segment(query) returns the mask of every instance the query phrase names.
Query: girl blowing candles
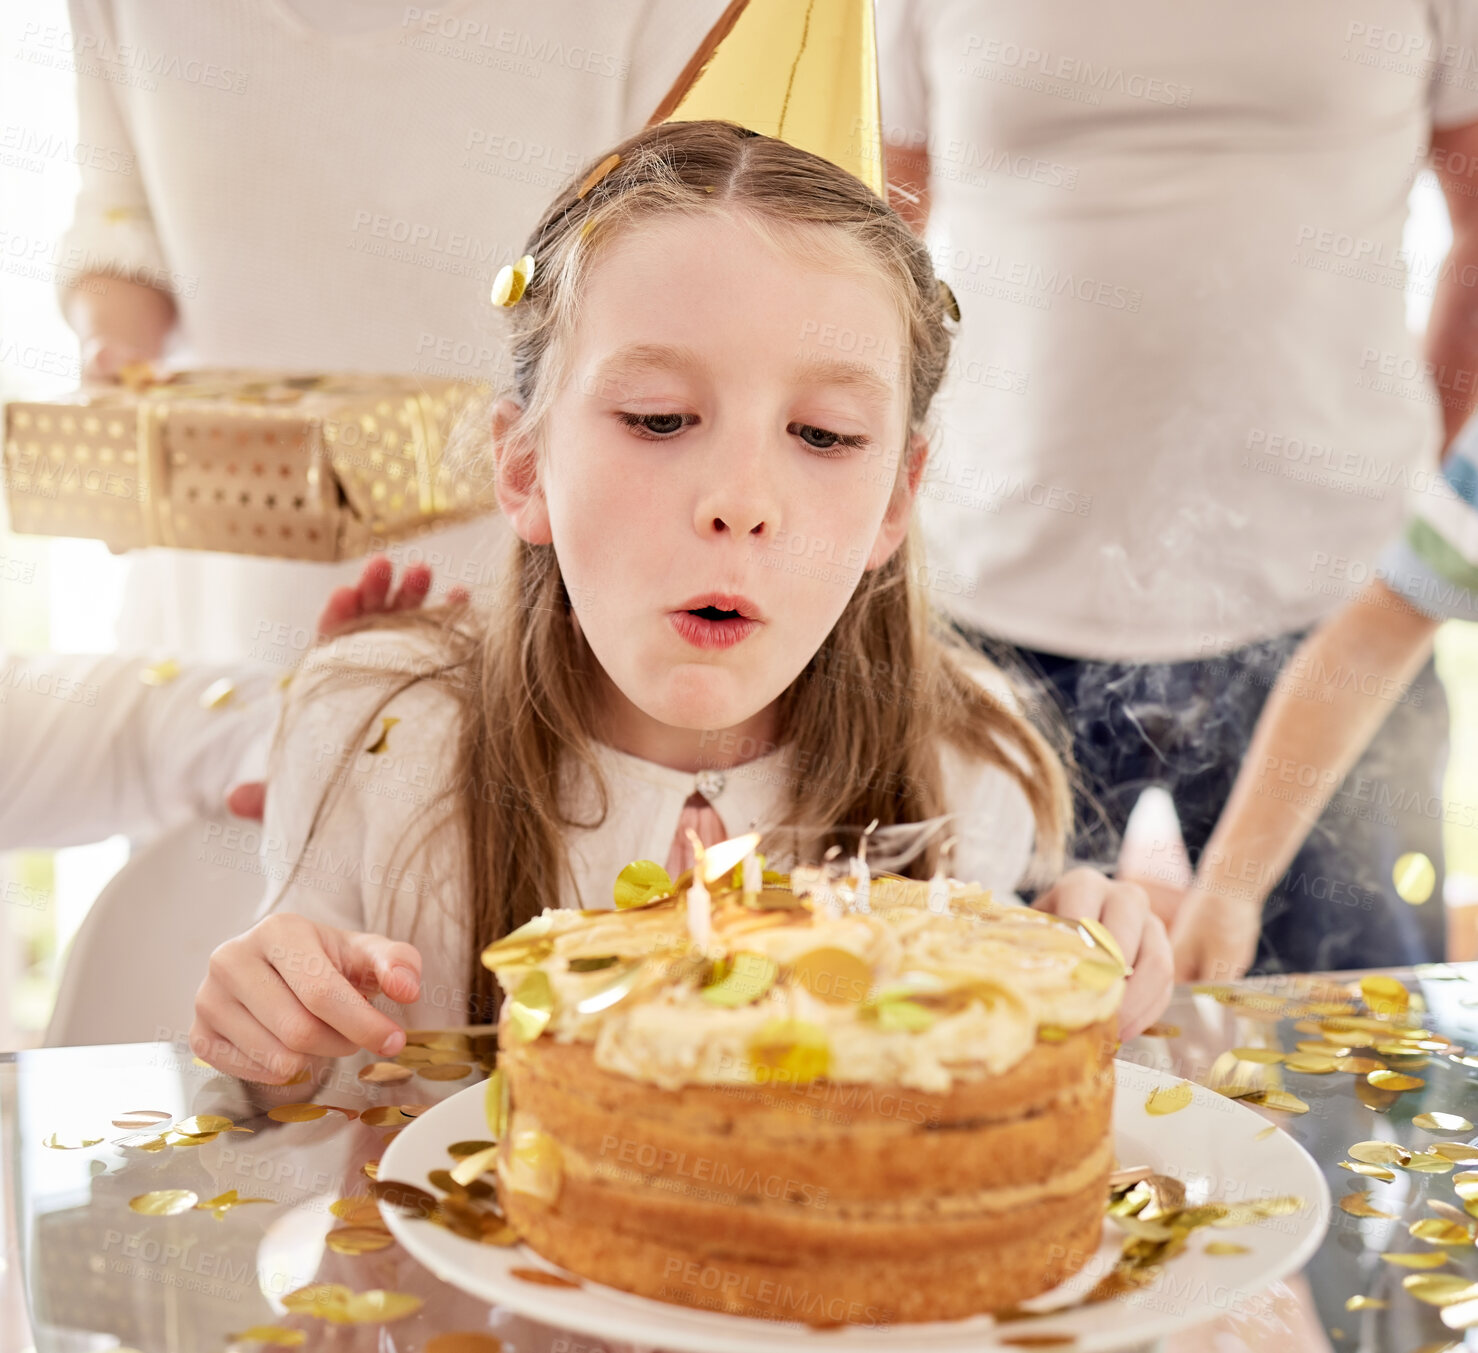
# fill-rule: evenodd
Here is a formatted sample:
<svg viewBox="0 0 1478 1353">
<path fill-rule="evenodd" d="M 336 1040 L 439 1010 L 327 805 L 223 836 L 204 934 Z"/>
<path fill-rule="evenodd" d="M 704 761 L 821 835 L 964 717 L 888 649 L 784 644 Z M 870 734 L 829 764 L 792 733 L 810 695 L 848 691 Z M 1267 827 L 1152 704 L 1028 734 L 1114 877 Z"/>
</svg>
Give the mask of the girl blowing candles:
<svg viewBox="0 0 1478 1353">
<path fill-rule="evenodd" d="M 727 122 L 662 123 L 633 137 L 551 205 L 527 246 L 533 274 L 511 307 L 514 392 L 492 409 L 490 455 L 500 506 L 519 539 L 490 615 L 462 606 L 386 617 L 311 654 L 291 686 L 275 743 L 265 826 L 271 883 L 263 919 L 216 951 L 198 995 L 191 1046 L 220 1070 L 281 1084 L 318 1056 L 398 1052 L 405 1039 L 390 1002 L 410 1025 L 439 1027 L 492 1017 L 494 981 L 479 963 L 480 948 L 551 905 L 612 907 L 615 874 L 634 858 L 665 859 L 671 874 L 691 863 L 690 827 L 703 845 L 758 827 L 776 868 L 775 841 L 822 842 L 832 824 L 904 824 L 954 814 L 953 873 L 1005 893 L 1059 869 L 1070 806 L 1065 772 L 996 671 L 934 619 L 918 583 L 909 525 L 928 450 L 923 425 L 947 363 L 946 305 L 924 246 L 868 187 L 825 159 Z M 1133 964 L 1120 1030 L 1133 1037 L 1165 1007 L 1172 977 L 1168 939 L 1139 888 L 1074 869 L 1036 899 L 1040 909 L 1103 921 Z M 933 843 L 910 868 L 928 878 L 939 847 Z"/>
</svg>

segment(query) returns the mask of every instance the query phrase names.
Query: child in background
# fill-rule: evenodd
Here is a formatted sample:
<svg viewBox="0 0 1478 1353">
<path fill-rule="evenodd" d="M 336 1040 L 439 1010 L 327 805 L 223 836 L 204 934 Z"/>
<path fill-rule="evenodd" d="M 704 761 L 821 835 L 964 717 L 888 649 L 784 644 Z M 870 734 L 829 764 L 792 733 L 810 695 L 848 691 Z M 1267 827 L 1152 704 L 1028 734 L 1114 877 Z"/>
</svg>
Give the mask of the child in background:
<svg viewBox="0 0 1478 1353">
<path fill-rule="evenodd" d="M 1439 481 L 1420 497 L 1402 538 L 1389 549 L 1374 577 L 1352 600 L 1309 635 L 1285 667 L 1262 712 L 1244 763 L 1189 889 L 1177 906 L 1171 928 L 1179 980 L 1230 980 L 1243 974 L 1254 960 L 1265 901 L 1356 761 L 1428 658 L 1438 626 L 1446 619 L 1478 620 L 1478 420 L 1469 421 L 1450 446 Z"/>
<path fill-rule="evenodd" d="M 949 872 L 1005 893 L 1059 869 L 1070 803 L 1064 770 L 1001 676 L 932 615 L 915 572 L 911 512 L 927 453 L 923 425 L 947 363 L 946 305 L 923 244 L 863 183 L 824 159 L 728 122 L 661 123 L 632 138 L 554 201 L 525 248 L 534 270 L 511 309 L 515 390 L 491 411 L 491 459 L 501 508 L 518 539 L 492 615 L 457 607 L 382 620 L 311 655 L 290 688 L 269 777 L 265 838 L 275 850 L 265 915 L 252 930 L 217 949 L 198 997 L 191 1045 L 217 1068 L 260 1082 L 286 1082 L 317 1056 L 398 1052 L 405 1039 L 384 998 L 421 1028 L 489 1019 L 496 999 L 479 951 L 550 904 L 610 908 L 619 868 L 642 857 L 685 868 L 690 828 L 704 844 L 758 828 L 774 868 L 821 849 L 835 824 L 919 824 L 950 814 L 957 841 Z M 1075 869 L 1036 899 L 1038 908 L 1103 921 L 1135 967 L 1120 1014 L 1126 1038 L 1150 1024 L 1170 996 L 1170 945 L 1141 888 Z M 926 877 L 941 860 L 937 833 L 909 871 Z"/>
</svg>

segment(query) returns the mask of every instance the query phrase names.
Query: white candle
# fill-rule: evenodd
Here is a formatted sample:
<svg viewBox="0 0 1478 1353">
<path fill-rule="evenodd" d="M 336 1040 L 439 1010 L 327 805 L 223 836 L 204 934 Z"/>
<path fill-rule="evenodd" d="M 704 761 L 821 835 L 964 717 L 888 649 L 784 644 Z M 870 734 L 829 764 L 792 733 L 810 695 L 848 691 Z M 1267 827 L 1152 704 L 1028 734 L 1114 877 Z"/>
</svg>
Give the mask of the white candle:
<svg viewBox="0 0 1478 1353">
<path fill-rule="evenodd" d="M 701 880 L 696 877 L 687 892 L 687 924 L 691 941 L 701 949 L 706 949 L 712 937 L 711 904 L 709 895 Z"/>
<path fill-rule="evenodd" d="M 866 848 L 869 835 L 878 825 L 878 819 L 874 818 L 862 833 L 858 854 L 852 861 L 852 871 L 855 878 L 854 901 L 855 910 L 861 913 L 870 913 L 870 871 L 866 862 Z"/>
<path fill-rule="evenodd" d="M 696 833 L 689 827 L 687 835 L 694 851 L 695 859 L 692 882 L 687 892 L 687 924 L 690 938 L 700 949 L 706 949 L 712 939 L 712 916 L 711 901 L 704 882 L 704 849 Z"/>
<path fill-rule="evenodd" d="M 930 913 L 945 914 L 949 911 L 949 889 L 945 861 L 951 856 L 955 838 L 952 837 L 943 844 L 939 863 L 929 883 L 927 903 Z"/>
<path fill-rule="evenodd" d="M 742 893 L 746 903 L 757 897 L 763 887 L 761 866 L 755 852 L 751 850 L 744 858 L 742 868 Z"/>
</svg>

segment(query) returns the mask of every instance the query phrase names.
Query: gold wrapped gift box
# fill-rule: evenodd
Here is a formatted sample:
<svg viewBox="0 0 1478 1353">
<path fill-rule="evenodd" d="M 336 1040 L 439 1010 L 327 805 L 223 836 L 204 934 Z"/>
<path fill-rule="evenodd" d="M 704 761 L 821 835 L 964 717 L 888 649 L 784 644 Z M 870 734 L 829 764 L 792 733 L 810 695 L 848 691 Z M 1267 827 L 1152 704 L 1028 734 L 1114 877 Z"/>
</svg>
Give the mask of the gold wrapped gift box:
<svg viewBox="0 0 1478 1353">
<path fill-rule="evenodd" d="M 4 468 L 11 527 L 15 532 L 102 539 L 114 552 L 153 545 L 316 560 L 354 558 L 381 544 L 496 509 L 490 477 L 452 469 L 442 458 L 449 435 L 482 387 L 470 383 L 399 376 L 292 374 L 200 369 L 157 379 L 147 374 L 119 387 L 93 387 L 47 402 L 15 402 L 6 408 Z"/>
</svg>

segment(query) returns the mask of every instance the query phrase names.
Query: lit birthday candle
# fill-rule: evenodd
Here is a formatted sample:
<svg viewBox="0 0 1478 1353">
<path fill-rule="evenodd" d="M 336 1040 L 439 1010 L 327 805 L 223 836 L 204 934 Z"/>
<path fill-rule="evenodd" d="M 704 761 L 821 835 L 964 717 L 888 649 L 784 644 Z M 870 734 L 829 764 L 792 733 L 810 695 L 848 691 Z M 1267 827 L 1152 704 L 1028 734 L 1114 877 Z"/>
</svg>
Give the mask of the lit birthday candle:
<svg viewBox="0 0 1478 1353">
<path fill-rule="evenodd" d="M 706 949 L 712 938 L 712 915 L 711 900 L 704 881 L 705 867 L 705 853 L 704 848 L 696 832 L 688 828 L 686 833 L 694 852 L 693 878 L 687 893 L 687 923 L 690 939 L 700 948 Z"/>
</svg>

